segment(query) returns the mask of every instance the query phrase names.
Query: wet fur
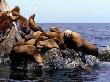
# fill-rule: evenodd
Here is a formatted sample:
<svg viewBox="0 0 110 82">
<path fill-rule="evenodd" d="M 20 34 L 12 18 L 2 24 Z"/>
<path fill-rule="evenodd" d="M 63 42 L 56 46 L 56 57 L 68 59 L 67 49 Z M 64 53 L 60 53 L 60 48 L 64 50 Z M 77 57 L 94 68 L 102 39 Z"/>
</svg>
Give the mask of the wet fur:
<svg viewBox="0 0 110 82">
<path fill-rule="evenodd" d="M 20 55 L 18 54 L 30 56 L 31 57 L 35 59 L 36 63 L 40 63 L 39 64 L 43 63 L 43 60 L 41 56 L 38 52 L 35 46 L 29 45 L 18 45 L 14 47 L 13 48 L 12 52 L 13 54 L 17 54 Z"/>
<path fill-rule="evenodd" d="M 85 41 L 85 40 L 79 33 L 73 32 L 72 33 L 70 36 L 71 37 L 64 36 L 64 41 L 67 47 L 68 48 L 76 50 L 77 52 L 81 51 L 83 53 L 97 56 L 98 52 L 98 51 L 97 47 L 93 44 L 89 42 Z"/>
<path fill-rule="evenodd" d="M 43 29 L 37 25 L 34 19 L 35 18 L 35 14 L 34 14 L 30 16 L 28 22 L 29 20 L 29 26 L 34 32 L 39 31 L 43 32 Z"/>
</svg>

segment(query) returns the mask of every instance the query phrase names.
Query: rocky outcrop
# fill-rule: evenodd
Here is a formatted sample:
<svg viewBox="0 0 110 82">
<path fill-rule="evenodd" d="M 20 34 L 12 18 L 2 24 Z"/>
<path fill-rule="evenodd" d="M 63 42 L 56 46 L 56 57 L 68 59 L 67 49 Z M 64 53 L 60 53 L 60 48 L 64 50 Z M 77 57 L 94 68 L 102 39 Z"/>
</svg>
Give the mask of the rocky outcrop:
<svg viewBox="0 0 110 82">
<path fill-rule="evenodd" d="M 34 61 L 28 62 L 26 63 L 30 57 L 28 55 L 24 55 L 24 56 L 21 54 L 13 56 L 14 57 L 16 58 L 12 58 L 11 63 L 12 61 L 11 66 L 11 68 L 17 69 L 21 68 L 19 69 L 24 69 L 28 68 L 26 69 L 30 70 L 34 69 L 35 70 L 40 68 L 41 69 L 51 70 L 56 69 L 81 69 L 79 68 L 86 70 L 89 68 L 93 68 L 91 69 L 98 67 L 100 62 L 99 63 L 99 59 L 94 56 L 88 55 L 86 55 L 85 60 L 86 58 L 86 63 L 83 63 L 79 57 L 77 57 L 77 53 L 72 49 L 73 50 L 60 50 L 56 48 L 53 48 L 51 49 L 46 52 L 45 53 L 43 59 L 44 57 L 44 65 L 43 65 L 39 67 L 39 65 Z"/>
<path fill-rule="evenodd" d="M 17 32 L 17 30 L 13 27 L 4 41 L 0 43 L 0 58 L 7 57 L 6 54 L 9 54 L 12 49 L 13 45 L 15 42 L 15 36 Z"/>
<path fill-rule="evenodd" d="M 99 59 L 94 56 L 88 55 L 86 55 L 86 64 L 83 63 L 80 58 L 77 57 L 77 53 L 73 50 L 61 50 L 54 48 L 52 49 L 51 49 L 45 53 L 44 62 L 44 67 L 48 68 L 61 69 L 65 69 L 70 68 L 68 69 L 73 68 L 79 68 L 77 67 L 85 68 L 86 66 L 93 67 L 97 66 L 99 63 Z"/>
<path fill-rule="evenodd" d="M 98 58 L 103 61 L 109 61 L 110 59 L 110 46 L 107 46 L 103 47 L 99 47 L 99 54 Z"/>
</svg>

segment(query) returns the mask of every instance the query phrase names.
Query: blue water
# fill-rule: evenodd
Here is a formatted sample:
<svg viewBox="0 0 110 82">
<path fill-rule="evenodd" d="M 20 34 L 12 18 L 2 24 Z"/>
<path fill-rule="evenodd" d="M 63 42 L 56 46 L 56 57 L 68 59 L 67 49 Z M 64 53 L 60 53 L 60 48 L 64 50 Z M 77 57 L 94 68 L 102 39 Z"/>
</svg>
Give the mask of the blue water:
<svg viewBox="0 0 110 82">
<path fill-rule="evenodd" d="M 110 77 L 109 79 L 110 71 L 110 62 L 106 62 L 104 61 L 100 63 L 100 68 L 96 70 L 95 70 L 92 72 L 85 72 L 79 73 L 78 71 L 76 72 L 75 73 L 73 69 L 56 70 L 51 71 L 47 71 L 43 70 L 43 72 L 37 75 L 34 69 L 33 73 L 32 71 L 28 74 L 24 75 L 29 78 L 30 76 L 31 78 L 31 80 L 27 79 L 28 80 L 23 80 L 22 82 L 106 82 L 110 82 Z M 62 32 L 63 31 L 67 29 L 71 29 L 70 30 L 78 32 L 87 40 L 95 44 L 99 47 L 100 46 L 105 46 L 110 44 L 110 32 L 109 34 L 110 28 L 110 24 L 108 23 L 40 23 L 42 24 L 38 24 L 46 31 L 49 31 L 49 28 L 53 26 L 57 26 L 61 28 Z M 10 75 L 10 68 L 9 64 L 8 66 L 2 65 L 4 66 L 0 66 L 0 82 L 20 82 L 21 82 L 19 79 L 19 81 L 18 80 L 14 80 L 9 77 Z"/>
</svg>

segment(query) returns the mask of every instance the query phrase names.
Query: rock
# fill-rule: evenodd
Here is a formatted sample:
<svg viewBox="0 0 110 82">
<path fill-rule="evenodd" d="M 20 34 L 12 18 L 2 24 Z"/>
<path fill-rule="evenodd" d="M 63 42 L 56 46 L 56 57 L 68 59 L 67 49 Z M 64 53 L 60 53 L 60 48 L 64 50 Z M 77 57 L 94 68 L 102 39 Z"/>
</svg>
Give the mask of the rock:
<svg viewBox="0 0 110 82">
<path fill-rule="evenodd" d="M 47 68 L 64 68 L 65 64 L 63 59 L 62 54 L 59 49 L 54 48 L 52 49 L 51 49 L 44 54 L 44 67 Z"/>
<path fill-rule="evenodd" d="M 77 54 L 75 50 L 73 49 L 69 49 L 65 50 L 61 50 L 61 52 L 64 58 L 69 58 L 67 57 L 72 58 L 74 59 Z"/>
<path fill-rule="evenodd" d="M 12 28 L 5 40 L 1 43 L 0 44 L 0 58 L 4 58 L 5 56 L 5 59 L 8 55 L 5 54 L 10 54 L 11 49 L 12 51 L 13 43 L 14 45 L 16 41 L 15 40 L 15 36 L 17 32 L 17 31 L 13 26 Z"/>
<path fill-rule="evenodd" d="M 86 64 L 91 67 L 95 67 L 99 65 L 100 61 L 101 60 L 96 57 L 91 55 L 87 55 L 85 56 L 86 62 Z"/>
<path fill-rule="evenodd" d="M 98 51 L 99 53 L 99 54 L 98 58 L 103 61 L 109 61 L 110 59 L 110 46 L 107 46 L 103 47 L 99 47 Z"/>
<path fill-rule="evenodd" d="M 91 67 L 97 64 L 98 66 L 99 62 L 99 61 L 96 57 L 92 56 L 86 56 L 87 63 L 85 64 L 82 62 L 80 58 L 77 58 L 77 53 L 73 50 L 61 50 L 54 48 L 52 49 L 51 49 L 44 54 L 45 55 L 44 60 L 44 67 L 49 68 L 61 69 L 65 69 L 70 68 L 68 69 L 73 68 L 71 69 L 75 68 L 79 68 L 77 67 L 82 66 L 83 69 L 85 66 L 91 66 Z"/>
</svg>

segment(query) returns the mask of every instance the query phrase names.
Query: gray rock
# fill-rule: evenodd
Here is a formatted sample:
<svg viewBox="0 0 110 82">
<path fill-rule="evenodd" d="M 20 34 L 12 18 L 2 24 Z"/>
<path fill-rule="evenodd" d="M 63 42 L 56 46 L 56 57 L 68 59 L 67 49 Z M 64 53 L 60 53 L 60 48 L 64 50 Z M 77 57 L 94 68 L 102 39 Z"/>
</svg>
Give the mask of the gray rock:
<svg viewBox="0 0 110 82">
<path fill-rule="evenodd" d="M 15 33 L 18 32 L 14 29 L 16 28 L 12 28 L 12 29 L 6 38 L 1 44 L 0 42 L 0 56 L 4 56 L 4 54 L 9 54 L 12 49 L 12 46 L 15 41 Z"/>
<path fill-rule="evenodd" d="M 44 67 L 47 68 L 64 68 L 65 63 L 64 62 L 62 55 L 62 54 L 59 49 L 54 48 L 52 49 L 51 49 L 44 54 L 45 55 L 44 60 Z"/>
<path fill-rule="evenodd" d="M 0 60 L 3 61 L 4 61 L 4 58 L 9 58 L 10 51 L 11 51 L 14 44 L 15 44 L 16 40 L 15 41 L 16 33 L 19 37 L 20 35 L 17 30 L 13 27 L 12 28 L 8 35 L 4 41 L 0 43 L 0 57 L 1 59 Z"/>
<path fill-rule="evenodd" d="M 91 55 L 87 55 L 85 56 L 86 62 L 86 64 L 89 66 L 93 67 L 97 65 L 99 65 L 100 61 L 97 57 Z"/>
<path fill-rule="evenodd" d="M 104 47 L 99 47 L 98 49 L 99 57 L 98 58 L 103 61 L 107 61 L 110 60 L 110 46 L 106 46 Z"/>
<path fill-rule="evenodd" d="M 86 64 L 85 64 L 80 60 L 82 59 L 77 57 L 77 53 L 73 50 L 61 50 L 54 48 L 52 49 L 51 49 L 45 53 L 45 58 L 43 59 L 45 59 L 44 63 L 44 67 L 47 68 L 63 69 L 72 68 L 78 68 L 79 66 L 83 66 L 81 67 L 86 66 L 91 66 L 91 67 L 95 65 L 98 65 L 99 63 L 99 59 L 94 56 L 88 55 L 86 57 Z"/>
</svg>

